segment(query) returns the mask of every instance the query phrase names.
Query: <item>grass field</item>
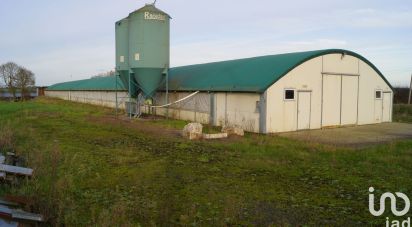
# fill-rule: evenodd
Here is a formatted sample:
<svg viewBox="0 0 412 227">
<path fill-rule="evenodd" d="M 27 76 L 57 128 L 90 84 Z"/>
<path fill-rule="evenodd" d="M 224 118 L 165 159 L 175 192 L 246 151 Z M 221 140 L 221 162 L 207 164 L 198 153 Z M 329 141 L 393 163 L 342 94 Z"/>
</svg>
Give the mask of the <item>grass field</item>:
<svg viewBox="0 0 412 227">
<path fill-rule="evenodd" d="M 412 105 L 402 104 L 395 104 L 394 106 L 393 113 L 394 115 L 393 120 L 397 122 L 399 122 L 412 123 Z"/>
<path fill-rule="evenodd" d="M 37 211 L 46 215 L 50 225 L 81 226 L 149 226 L 153 225 L 168 226 L 215 226 L 252 225 L 259 226 L 282 225 L 334 226 L 384 225 L 385 217 L 373 218 L 368 210 L 368 187 L 374 186 L 377 193 L 401 191 L 412 197 L 412 140 L 404 140 L 357 150 L 300 142 L 276 136 L 246 134 L 245 138 L 231 138 L 227 140 L 191 142 L 177 136 L 175 129 L 185 125 L 182 121 L 130 121 L 115 118 L 113 110 L 52 99 L 43 98 L 23 103 L 0 103 L 0 145 L 3 149 L 12 148 L 28 160 L 28 165 L 36 170 L 32 180 L 22 182 L 18 185 L 1 185 L 0 194 L 8 193 L 32 197 L 35 201 Z"/>
</svg>

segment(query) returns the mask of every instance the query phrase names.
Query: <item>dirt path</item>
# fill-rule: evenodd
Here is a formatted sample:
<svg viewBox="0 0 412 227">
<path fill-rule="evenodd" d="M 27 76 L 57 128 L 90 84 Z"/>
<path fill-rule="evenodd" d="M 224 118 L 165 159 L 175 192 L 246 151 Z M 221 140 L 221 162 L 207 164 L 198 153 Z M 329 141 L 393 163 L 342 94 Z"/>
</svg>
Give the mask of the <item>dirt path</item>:
<svg viewBox="0 0 412 227">
<path fill-rule="evenodd" d="M 359 126 L 330 129 L 326 129 L 292 132 L 278 134 L 281 136 L 301 140 L 340 146 L 359 148 L 365 147 L 371 145 L 385 143 L 395 140 L 402 139 L 412 138 L 412 124 L 398 123 L 383 123 L 381 124 L 367 125 Z"/>
</svg>

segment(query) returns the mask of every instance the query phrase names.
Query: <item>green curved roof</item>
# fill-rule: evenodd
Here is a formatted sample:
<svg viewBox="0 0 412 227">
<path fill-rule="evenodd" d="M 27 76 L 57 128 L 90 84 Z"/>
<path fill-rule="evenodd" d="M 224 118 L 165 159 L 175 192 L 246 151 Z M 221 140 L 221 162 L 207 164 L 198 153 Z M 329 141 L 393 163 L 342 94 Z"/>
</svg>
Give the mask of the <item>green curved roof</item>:
<svg viewBox="0 0 412 227">
<path fill-rule="evenodd" d="M 385 81 L 390 86 L 391 86 L 380 71 L 370 62 L 359 54 L 347 50 L 337 49 L 329 49 L 325 50 L 321 50 L 274 55 L 226 61 L 211 63 L 178 67 L 170 69 L 169 78 L 169 90 L 208 91 L 222 91 L 245 92 L 263 92 L 273 84 L 292 70 L 301 64 L 316 57 L 328 54 L 337 53 L 344 53 L 359 58 L 372 67 Z"/>
<path fill-rule="evenodd" d="M 110 76 L 106 77 L 99 77 L 88 79 L 68 82 L 55 84 L 51 86 L 50 86 L 46 89 L 48 90 L 68 91 L 69 90 L 74 91 L 78 90 L 91 91 L 116 90 L 116 77 L 114 76 Z M 119 77 L 118 76 L 117 81 L 118 81 L 117 90 L 126 90 L 124 86 Z"/>
<path fill-rule="evenodd" d="M 218 62 L 170 68 L 169 73 L 169 91 L 221 91 L 244 92 L 253 92 L 262 93 L 273 84 L 292 70 L 301 64 L 309 60 L 323 55 L 335 53 L 344 53 L 359 58 L 372 67 L 384 80 L 392 89 L 390 84 L 379 70 L 370 62 L 359 54 L 347 50 L 337 49 L 330 49 L 326 50 L 321 50 L 282 54 Z M 116 90 L 115 77 L 103 77 L 57 84 L 51 86 L 46 90 Z M 118 77 L 118 90 L 126 90 L 126 88 Z"/>
</svg>

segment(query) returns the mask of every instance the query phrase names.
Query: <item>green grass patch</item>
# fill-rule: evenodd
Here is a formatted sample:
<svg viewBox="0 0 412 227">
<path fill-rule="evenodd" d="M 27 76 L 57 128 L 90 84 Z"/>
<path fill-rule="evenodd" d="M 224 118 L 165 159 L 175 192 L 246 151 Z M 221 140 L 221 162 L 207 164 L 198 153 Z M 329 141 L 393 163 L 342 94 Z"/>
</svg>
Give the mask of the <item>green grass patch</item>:
<svg viewBox="0 0 412 227">
<path fill-rule="evenodd" d="M 13 186 L 1 185 L 0 194 L 9 193 L 35 198 L 37 211 L 46 215 L 50 225 L 83 226 L 134 226 L 138 225 L 187 226 L 212 226 L 243 225 L 249 226 L 290 225 L 339 226 L 384 225 L 384 218 L 373 218 L 368 211 L 368 187 L 373 186 L 380 192 L 404 192 L 412 198 L 412 164 L 412 140 L 404 140 L 357 150 L 306 143 L 275 136 L 260 135 L 248 133 L 242 138 L 214 141 L 187 141 L 180 137 L 162 133 L 166 129 L 181 129 L 188 122 L 171 120 L 139 121 L 106 120 L 115 119 L 114 110 L 47 98 L 41 98 L 34 101 L 19 103 L 0 103 L 0 129 L 7 129 L 13 137 L 8 144 L 29 161 L 28 165 L 36 170 L 32 180 Z M 144 130 L 147 125 L 151 127 L 150 131 Z"/>
<path fill-rule="evenodd" d="M 170 119 L 158 118 L 160 119 L 150 120 L 146 120 L 149 122 L 154 125 L 155 125 L 172 129 L 183 129 L 183 127 L 187 124 L 191 122 L 187 121 Z"/>
<path fill-rule="evenodd" d="M 412 123 L 412 105 L 404 104 L 396 104 L 394 105 L 393 114 L 393 119 L 395 122 Z"/>
</svg>

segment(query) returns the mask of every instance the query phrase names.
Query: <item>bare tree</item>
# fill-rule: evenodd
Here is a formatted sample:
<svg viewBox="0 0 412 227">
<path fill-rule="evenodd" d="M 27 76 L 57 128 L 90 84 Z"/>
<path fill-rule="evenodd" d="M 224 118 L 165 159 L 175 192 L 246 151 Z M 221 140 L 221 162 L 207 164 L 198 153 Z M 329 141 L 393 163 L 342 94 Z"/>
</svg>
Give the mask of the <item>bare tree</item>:
<svg viewBox="0 0 412 227">
<path fill-rule="evenodd" d="M 29 88 L 34 86 L 35 84 L 35 77 L 33 72 L 23 67 L 20 67 L 15 77 L 15 79 L 14 83 L 16 88 L 20 89 L 21 93 L 21 98 L 24 100 L 29 94 Z"/>
<path fill-rule="evenodd" d="M 15 100 L 16 96 L 16 92 L 15 79 L 18 72 L 20 68 L 16 63 L 12 62 L 9 62 L 2 65 L 0 65 L 0 76 L 3 80 L 5 85 L 6 85 L 9 90 L 9 92 L 13 94 L 13 97 Z"/>
</svg>

